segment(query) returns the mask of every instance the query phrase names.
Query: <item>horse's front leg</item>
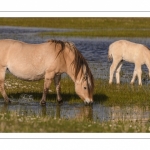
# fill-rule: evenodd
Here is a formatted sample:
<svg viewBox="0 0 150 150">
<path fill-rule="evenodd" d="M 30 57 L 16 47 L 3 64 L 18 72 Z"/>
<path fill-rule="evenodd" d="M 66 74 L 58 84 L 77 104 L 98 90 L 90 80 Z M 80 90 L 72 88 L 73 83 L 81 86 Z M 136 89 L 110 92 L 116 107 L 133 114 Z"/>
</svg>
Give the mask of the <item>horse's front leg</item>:
<svg viewBox="0 0 150 150">
<path fill-rule="evenodd" d="M 44 82 L 44 86 L 42 98 L 40 102 L 41 105 L 46 105 L 46 96 L 48 92 L 50 85 L 54 77 L 54 73 L 46 73 L 45 75 Z"/>
<path fill-rule="evenodd" d="M 1 80 L 0 78 L 0 91 L 6 103 L 10 103 L 11 102 L 6 93 L 4 87 L 4 80 Z"/>
<path fill-rule="evenodd" d="M 1 68 L 0 69 L 0 91 L 6 103 L 7 103 L 11 102 L 8 97 L 5 91 L 4 86 L 5 73 L 6 69 L 5 67 Z"/>
<path fill-rule="evenodd" d="M 62 102 L 62 98 L 60 94 L 61 90 L 60 83 L 61 78 L 61 74 L 57 74 L 59 75 L 55 75 L 54 80 L 56 88 L 57 98 L 58 103 L 61 103 Z"/>
</svg>

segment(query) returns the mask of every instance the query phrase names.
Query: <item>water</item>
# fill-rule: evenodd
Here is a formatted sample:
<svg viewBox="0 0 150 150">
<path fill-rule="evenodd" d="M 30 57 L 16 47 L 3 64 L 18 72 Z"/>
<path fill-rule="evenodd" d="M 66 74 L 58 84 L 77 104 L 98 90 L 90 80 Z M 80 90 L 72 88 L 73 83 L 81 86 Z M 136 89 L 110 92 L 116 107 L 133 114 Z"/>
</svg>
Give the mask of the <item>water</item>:
<svg viewBox="0 0 150 150">
<path fill-rule="evenodd" d="M 149 120 L 150 112 L 149 108 L 144 109 L 140 107 L 136 106 L 126 106 L 122 107 L 116 106 L 110 107 L 106 107 L 98 103 L 94 103 L 92 107 L 86 106 L 82 103 L 72 104 L 65 102 L 60 107 L 56 103 L 48 102 L 45 107 L 41 107 L 37 101 L 36 103 L 31 95 L 21 95 L 19 99 L 13 101 L 11 105 L 5 105 L 2 99 L 0 102 L 0 112 L 13 111 L 22 115 L 47 115 L 51 117 L 58 118 L 64 118 L 68 119 L 72 118 L 83 119 L 87 118 L 94 121 L 99 121 L 101 122 L 106 121 L 113 120 L 113 121 L 121 119 L 140 120 L 147 121 Z M 109 73 L 109 68 L 111 64 L 107 59 L 107 54 L 109 45 L 113 42 L 121 38 L 76 38 L 60 37 L 56 39 L 67 41 L 72 41 L 87 60 L 93 73 L 95 78 L 108 79 Z M 41 43 L 49 40 L 55 38 L 51 36 L 40 36 L 40 32 L 54 32 L 52 31 L 63 32 L 68 31 L 67 29 L 63 29 L 41 28 L 30 28 L 2 26 L 0 29 L 0 39 L 12 39 L 19 40 L 30 43 Z M 122 69 L 123 75 L 121 78 L 121 82 L 130 82 L 130 81 L 134 67 L 134 64 L 124 62 Z M 135 42 L 144 44 L 150 47 L 150 38 L 123 38 L 129 40 Z M 142 66 L 142 70 L 147 73 L 148 72 L 146 66 Z M 147 80 L 142 84 L 148 84 Z"/>
</svg>

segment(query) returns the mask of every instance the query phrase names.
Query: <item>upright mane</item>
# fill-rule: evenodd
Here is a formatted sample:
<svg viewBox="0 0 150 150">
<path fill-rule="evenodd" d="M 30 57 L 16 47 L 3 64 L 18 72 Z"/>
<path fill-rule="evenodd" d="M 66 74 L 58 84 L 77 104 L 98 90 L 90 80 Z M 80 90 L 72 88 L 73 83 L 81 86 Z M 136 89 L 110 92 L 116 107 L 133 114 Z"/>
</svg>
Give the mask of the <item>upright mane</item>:
<svg viewBox="0 0 150 150">
<path fill-rule="evenodd" d="M 65 44 L 75 55 L 75 57 L 71 64 L 72 65 L 74 66 L 75 72 L 75 80 L 76 80 L 79 73 L 81 70 L 81 77 L 82 75 L 84 76 L 83 80 L 87 80 L 89 88 L 88 86 L 89 91 L 90 91 L 93 89 L 94 85 L 94 81 L 93 76 L 90 70 L 86 60 L 85 59 L 73 43 L 69 42 L 65 42 Z"/>
</svg>

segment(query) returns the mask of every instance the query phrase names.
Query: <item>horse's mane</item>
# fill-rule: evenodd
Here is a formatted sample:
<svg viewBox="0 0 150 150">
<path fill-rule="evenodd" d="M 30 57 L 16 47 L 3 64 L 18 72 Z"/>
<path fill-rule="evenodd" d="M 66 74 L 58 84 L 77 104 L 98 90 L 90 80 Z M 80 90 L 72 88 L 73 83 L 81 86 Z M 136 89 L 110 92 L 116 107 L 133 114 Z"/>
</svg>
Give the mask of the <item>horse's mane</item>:
<svg viewBox="0 0 150 150">
<path fill-rule="evenodd" d="M 58 54 L 58 56 L 60 52 L 64 50 L 65 46 L 65 43 L 64 42 L 60 40 L 56 40 L 53 39 L 48 41 L 48 42 L 55 44 L 55 49 L 58 44 L 59 46 L 60 44 L 61 48 Z"/>
<path fill-rule="evenodd" d="M 71 64 L 72 65 L 74 66 L 75 74 L 75 80 L 76 80 L 79 73 L 81 70 L 81 77 L 83 74 L 84 78 L 84 79 L 82 80 L 87 79 L 88 85 L 89 87 L 88 88 L 90 92 L 93 88 L 94 86 L 94 81 L 93 76 L 90 70 L 86 60 L 85 59 L 82 55 L 78 50 L 74 44 L 70 42 L 65 42 L 58 40 L 50 40 L 47 42 L 53 43 L 55 44 L 55 48 L 58 44 L 61 45 L 61 48 L 59 52 L 58 53 L 56 59 L 60 53 L 66 48 L 64 47 L 68 47 L 70 51 L 71 50 L 74 53 L 75 57 Z"/>
<path fill-rule="evenodd" d="M 94 86 L 94 81 L 93 76 L 88 65 L 86 60 L 85 59 L 73 43 L 69 42 L 65 42 L 65 44 L 75 55 L 75 57 L 71 64 L 72 65 L 74 66 L 75 72 L 75 80 L 76 80 L 79 73 L 81 70 L 81 77 L 83 74 L 84 78 L 83 80 L 87 80 L 89 88 L 88 86 L 89 91 L 91 91 Z"/>
</svg>

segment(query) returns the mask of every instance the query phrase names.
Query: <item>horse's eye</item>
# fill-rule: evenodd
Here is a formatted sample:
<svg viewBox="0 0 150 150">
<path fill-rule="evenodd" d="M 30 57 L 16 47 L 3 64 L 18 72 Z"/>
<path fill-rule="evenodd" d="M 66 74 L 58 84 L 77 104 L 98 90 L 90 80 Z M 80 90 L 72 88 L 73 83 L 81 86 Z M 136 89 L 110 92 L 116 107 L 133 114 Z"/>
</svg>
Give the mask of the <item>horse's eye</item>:
<svg viewBox="0 0 150 150">
<path fill-rule="evenodd" d="M 87 89 L 85 86 L 84 89 Z"/>
</svg>

